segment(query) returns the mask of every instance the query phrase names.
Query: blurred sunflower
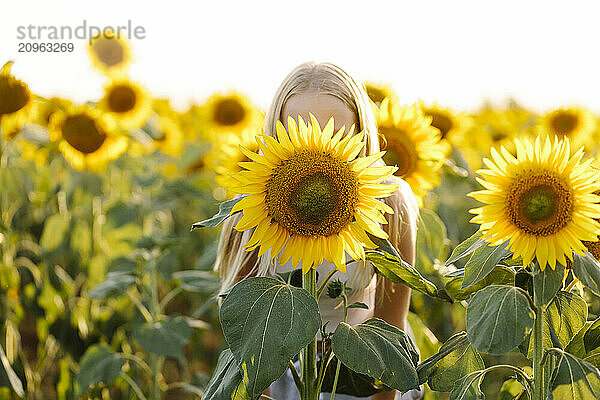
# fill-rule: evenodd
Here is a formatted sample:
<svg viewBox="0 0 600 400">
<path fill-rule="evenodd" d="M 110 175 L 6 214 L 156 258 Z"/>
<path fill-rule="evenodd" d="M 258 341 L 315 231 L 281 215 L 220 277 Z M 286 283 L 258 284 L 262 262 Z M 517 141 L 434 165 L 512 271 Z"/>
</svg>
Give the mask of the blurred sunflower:
<svg viewBox="0 0 600 400">
<path fill-rule="evenodd" d="M 395 165 L 399 168 L 394 174 L 404 179 L 409 184 L 417 198 L 420 208 L 423 204 L 423 200 L 428 190 L 440 184 L 439 171 L 446 156 L 446 148 L 440 141 L 440 132 L 430 125 L 431 118 L 425 116 L 416 105 L 410 106 L 399 106 L 397 99 L 385 98 L 381 104 L 380 109 L 377 115 L 379 133 L 383 136 L 382 150 L 386 150 L 383 160 L 389 165 Z"/>
<path fill-rule="evenodd" d="M 58 111 L 65 111 L 67 108 L 72 107 L 73 103 L 69 100 L 63 98 L 53 97 L 48 99 L 36 96 L 33 103 L 31 114 L 31 122 L 43 127 L 47 128 L 54 113 Z"/>
<path fill-rule="evenodd" d="M 395 96 L 395 92 L 390 85 L 375 83 L 367 80 L 364 84 L 366 92 L 371 101 L 373 101 L 378 107 L 386 97 L 391 97 Z"/>
<path fill-rule="evenodd" d="M 7 62 L 0 71 L 0 129 L 4 138 L 7 139 L 14 137 L 29 119 L 32 106 L 32 94 L 29 89 L 27 84 L 15 78 L 10 72 L 13 62 Z"/>
<path fill-rule="evenodd" d="M 524 266 L 530 264 L 535 257 L 543 271 L 548 263 L 553 270 L 557 261 L 566 266 L 565 255 L 572 261 L 572 250 L 580 254 L 586 249 L 582 241 L 595 241 L 600 228 L 600 224 L 595 219 L 600 217 L 600 197 L 593 194 L 599 187 L 600 172 L 590 167 L 592 159 L 580 162 L 583 155 L 583 147 L 570 157 L 569 138 L 538 139 L 533 143 L 527 139 L 515 139 L 516 158 L 503 147 L 498 151 L 491 148 L 492 159 L 483 160 L 488 168 L 477 171 L 483 177 L 477 179 L 486 189 L 468 195 L 487 205 L 470 211 L 477 215 L 470 220 L 480 224 L 484 240 L 498 246 L 508 240 L 514 258 L 523 257 Z"/>
<path fill-rule="evenodd" d="M 583 145 L 588 149 L 594 148 L 597 144 L 593 141 L 593 134 L 596 127 L 596 117 L 588 110 L 582 107 L 572 106 L 574 107 L 562 108 L 551 111 L 538 118 L 535 130 L 538 135 L 554 135 L 558 137 L 568 137 L 575 147 Z"/>
<path fill-rule="evenodd" d="M 231 92 L 224 94 L 216 93 L 211 96 L 202 107 L 203 120 L 206 125 L 206 130 L 209 135 L 226 132 L 240 132 L 255 122 L 260 115 L 247 97 L 237 92 Z"/>
<path fill-rule="evenodd" d="M 114 134 L 112 123 L 100 110 L 85 105 L 77 107 L 70 107 L 66 112 L 60 111 L 52 115 L 49 128 L 50 140 L 58 143 L 59 149 L 65 158 L 75 169 L 80 170 L 88 169 L 92 171 L 98 171 L 104 168 L 108 162 L 117 158 L 127 150 L 128 140 L 125 136 Z"/>
<path fill-rule="evenodd" d="M 106 32 L 98 35 L 91 39 L 89 44 L 88 49 L 93 65 L 101 72 L 107 74 L 124 71 L 132 59 L 130 47 L 127 41 L 119 35 L 115 34 L 113 30 L 106 30 Z"/>
<path fill-rule="evenodd" d="M 124 77 L 120 77 L 111 81 L 104 89 L 104 96 L 98 104 L 98 108 L 102 109 L 106 114 L 114 118 L 122 129 L 131 130 L 142 127 L 152 112 L 152 99 L 143 87 L 130 81 Z"/>
<path fill-rule="evenodd" d="M 176 122 L 168 117 L 158 117 L 158 127 L 159 135 L 153 138 L 153 144 L 155 148 L 166 154 L 173 156 L 177 156 L 181 154 L 183 143 L 183 134 Z"/>
<path fill-rule="evenodd" d="M 256 140 L 256 135 L 257 129 L 248 128 L 237 134 L 227 134 L 213 150 L 215 157 L 214 163 L 217 174 L 216 181 L 219 185 L 229 191 L 240 184 L 231 176 L 243 169 L 239 165 L 240 162 L 245 162 L 252 161 L 241 151 L 240 146 L 242 146 L 251 152 L 258 153 L 259 149 L 258 143 Z"/>
<path fill-rule="evenodd" d="M 363 132 L 353 135 L 354 125 L 345 137 L 343 128 L 334 134 L 334 122 L 332 117 L 322 131 L 314 115 L 310 114 L 311 122 L 307 125 L 300 116 L 298 126 L 292 118 L 288 118 L 288 132 L 281 122 L 277 122 L 277 139 L 264 135 L 258 144 L 262 155 L 242 148 L 242 152 L 253 161 L 240 163 L 245 170 L 233 175 L 239 182 L 236 192 L 248 195 L 235 204 L 232 213 L 242 211 L 243 215 L 234 229 L 241 231 L 256 228 L 246 246 L 249 250 L 260 247 L 259 256 L 270 249 L 272 259 L 281 252 L 278 262 L 282 265 L 291 260 L 294 267 L 302 261 L 303 273 L 321 264 L 324 259 L 335 264 L 338 269 L 345 272 L 345 251 L 355 260 L 365 260 L 364 247 L 375 248 L 367 233 L 383 238 L 389 237 L 380 227 L 380 223 L 387 223 L 383 213 L 393 213 L 392 209 L 378 199 L 392 194 L 399 186 L 380 184 L 395 172 L 396 167 L 369 167 L 382 158 L 383 152 L 366 157 L 356 157 L 364 147 Z"/>
</svg>

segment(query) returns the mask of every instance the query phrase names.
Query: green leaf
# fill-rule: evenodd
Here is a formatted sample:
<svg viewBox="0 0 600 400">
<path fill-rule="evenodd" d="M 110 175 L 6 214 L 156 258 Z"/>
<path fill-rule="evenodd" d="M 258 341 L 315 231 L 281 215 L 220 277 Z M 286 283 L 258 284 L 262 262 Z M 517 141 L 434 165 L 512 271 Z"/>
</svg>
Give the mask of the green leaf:
<svg viewBox="0 0 600 400">
<path fill-rule="evenodd" d="M 513 286 L 515 281 L 515 272 L 510 268 L 503 266 L 497 266 L 484 278 L 475 284 L 468 287 L 469 288 L 462 289 L 463 277 L 452 277 L 445 285 L 446 290 L 451 297 L 456 301 L 461 301 L 470 298 L 473 294 L 486 287 L 493 284 L 500 285 L 509 285 Z"/>
<path fill-rule="evenodd" d="M 417 224 L 416 253 L 416 260 L 415 264 L 418 270 L 423 271 L 430 271 L 433 265 L 442 261 L 446 256 L 446 241 L 447 239 L 446 228 L 444 224 L 434 211 L 426 209 L 421 209 L 419 215 L 420 217 Z"/>
<path fill-rule="evenodd" d="M 154 323 L 145 323 L 135 330 L 133 337 L 146 350 L 155 354 L 177 358 L 182 356 L 182 348 L 189 340 L 191 333 L 191 328 L 188 323 L 183 317 L 177 316 L 167 316 L 162 321 Z"/>
<path fill-rule="evenodd" d="M 219 210 L 217 214 L 210 218 L 210 219 L 195 223 L 192 226 L 192 230 L 203 227 L 215 227 L 219 225 L 226 219 L 230 216 L 231 211 L 237 202 L 238 203 L 245 196 L 241 196 L 233 199 L 222 202 L 219 206 Z"/>
<path fill-rule="evenodd" d="M 534 313 L 530 306 L 526 294 L 520 289 L 512 286 L 492 285 L 476 293 L 470 300 L 466 314 L 466 324 L 468 337 L 470 341 L 477 350 L 491 354 L 497 355 L 505 353 L 518 346 L 524 339 L 528 332 L 532 329 L 534 320 Z"/>
<path fill-rule="evenodd" d="M 390 254 L 385 254 L 377 252 L 367 252 L 366 259 L 372 263 L 377 273 L 394 282 L 403 284 L 430 296 L 436 298 L 446 301 L 451 302 L 450 298 L 444 290 L 440 290 L 432 283 L 426 279 L 412 266 L 401 259 Z"/>
<path fill-rule="evenodd" d="M 585 358 L 588 352 L 585 347 L 584 340 L 585 335 L 590 327 L 591 327 L 594 321 L 588 321 L 577 333 L 571 340 L 564 350 L 573 355 L 580 358 Z"/>
<path fill-rule="evenodd" d="M 416 346 L 419 350 L 420 354 L 422 358 L 428 358 L 437 352 L 441 345 L 435 335 L 425 324 L 417 314 L 409 311 L 407 317 L 407 321 L 413 333 Z"/>
<path fill-rule="evenodd" d="M 352 370 L 380 380 L 385 385 L 403 392 L 418 387 L 419 383 L 416 368 L 419 356 L 410 338 L 406 333 L 378 318 L 372 318 L 360 324 L 353 326 L 343 322 L 338 325 L 331 338 L 333 352 L 341 361 L 345 365 Z"/>
<path fill-rule="evenodd" d="M 482 371 L 477 371 L 469 374 L 458 381 L 451 391 L 449 396 L 449 400 L 484 400 L 485 397 L 480 387 L 481 381 L 486 373 Z"/>
<path fill-rule="evenodd" d="M 81 359 L 79 367 L 79 372 L 76 378 L 76 382 L 78 385 L 78 393 L 83 394 L 87 392 L 90 386 L 98 384 L 102 382 L 106 385 L 110 384 L 118 377 L 125 362 L 121 354 L 115 352 L 105 344 L 98 344 L 88 348 Z"/>
<path fill-rule="evenodd" d="M 437 353 L 444 356 L 437 361 L 428 370 L 428 383 L 431 389 L 438 391 L 450 391 L 455 383 L 460 379 L 473 372 L 484 369 L 485 365 L 482 358 L 468 341 L 467 336 L 465 332 L 461 332 L 448 340 L 440 349 Z"/>
<path fill-rule="evenodd" d="M 445 261 L 445 265 L 449 265 L 466 256 L 472 253 L 477 249 L 485 244 L 484 240 L 481 238 L 482 234 L 479 230 L 470 237 L 458 245 L 452 252 L 449 258 Z"/>
<path fill-rule="evenodd" d="M 572 355 L 567 353 L 562 353 L 558 367 L 554 371 L 550 383 L 550 390 L 554 399 L 567 400 L 581 400 L 596 399 L 600 398 L 600 375 L 598 369 L 589 363 L 577 358 Z"/>
<path fill-rule="evenodd" d="M 546 267 L 543 272 L 536 268 L 537 272 L 533 277 L 533 302 L 538 306 L 544 306 L 550 302 L 561 288 L 563 283 L 564 267 L 557 263 L 555 269 L 548 267 Z"/>
<path fill-rule="evenodd" d="M 347 308 L 354 308 L 365 309 L 369 309 L 369 307 L 367 304 L 360 302 L 355 302 L 347 306 Z"/>
<path fill-rule="evenodd" d="M 24 397 L 25 395 L 22 383 L 17 375 L 12 368 L 2 346 L 0 344 L 0 366 L 3 368 L 0 371 L 0 376 L 5 375 L 7 383 L 11 384 L 9 387 L 20 397 Z"/>
<path fill-rule="evenodd" d="M 581 256 L 574 252 L 573 253 L 573 260 L 572 267 L 576 277 L 587 287 L 597 295 L 600 295 L 600 264 L 591 253 L 585 251 L 585 256 Z"/>
<path fill-rule="evenodd" d="M 584 299 L 575 293 L 563 291 L 559 291 L 547 307 L 544 313 L 543 336 L 543 345 L 545 349 L 555 347 L 566 348 L 576 335 L 585 325 L 587 318 L 587 305 Z M 527 355 L 530 359 L 533 355 L 533 338 L 530 337 Z"/>
<path fill-rule="evenodd" d="M 600 318 L 598 318 L 591 323 L 589 327 L 585 332 L 583 339 L 585 353 L 589 353 L 596 349 L 600 346 Z"/>
<path fill-rule="evenodd" d="M 511 252 L 505 248 L 508 244 L 508 241 L 498 246 L 481 246 L 475 250 L 464 267 L 465 275 L 461 288 L 464 289 L 470 287 L 483 279 L 496 267 L 501 260 L 509 256 Z"/>
<path fill-rule="evenodd" d="M 60 214 L 54 214 L 46 219 L 43 232 L 40 241 L 41 246 L 47 253 L 57 249 L 69 236 L 68 233 L 70 226 L 69 219 Z"/>
<path fill-rule="evenodd" d="M 97 285 L 87 294 L 92 298 L 102 299 L 111 296 L 118 296 L 124 294 L 127 288 L 135 283 L 135 276 L 131 275 L 127 272 L 108 272 L 106 280 Z"/>
<path fill-rule="evenodd" d="M 179 271 L 172 274 L 173 278 L 178 280 L 181 287 L 185 290 L 191 292 L 208 293 L 216 291 L 220 288 L 220 280 L 211 271 L 191 270 L 187 270 L 183 271 Z"/>
<path fill-rule="evenodd" d="M 321 321 L 316 300 L 305 289 L 293 287 L 273 278 L 265 277 L 253 277 L 241 281 L 233 287 L 222 303 L 220 317 L 225 337 L 236 360 L 239 368 L 246 368 L 248 379 L 248 392 L 253 398 L 257 396 L 284 373 L 290 360 L 313 339 L 321 325 Z"/>
<path fill-rule="evenodd" d="M 216 366 L 212 376 L 202 396 L 202 400 L 210 400 L 237 399 L 241 400 L 252 399 L 246 393 L 245 386 L 243 382 L 243 377 L 238 368 L 234 357 L 230 349 L 225 349 L 220 355 Z"/>
<path fill-rule="evenodd" d="M 336 399 L 340 395 L 345 394 L 360 398 L 368 397 L 383 391 L 388 391 L 392 389 L 382 385 L 379 380 L 364 374 L 361 374 L 350 369 L 341 362 L 336 391 Z M 333 355 L 324 375 L 321 392 L 331 393 L 333 386 L 338 359 Z M 317 364 L 317 370 L 320 370 L 323 360 L 319 360 Z"/>
<path fill-rule="evenodd" d="M 529 398 L 527 393 L 523 384 L 516 379 L 512 378 L 505 381 L 502 386 L 498 395 L 498 400 L 528 400 Z"/>
</svg>

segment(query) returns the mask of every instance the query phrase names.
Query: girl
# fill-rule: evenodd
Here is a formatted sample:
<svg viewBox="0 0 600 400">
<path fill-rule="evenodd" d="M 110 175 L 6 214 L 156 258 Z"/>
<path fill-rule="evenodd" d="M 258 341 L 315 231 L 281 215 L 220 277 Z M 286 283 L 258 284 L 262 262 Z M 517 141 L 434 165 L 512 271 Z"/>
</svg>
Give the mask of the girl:
<svg viewBox="0 0 600 400">
<path fill-rule="evenodd" d="M 299 115 L 306 121 L 310 121 L 309 112 L 315 116 L 321 126 L 325 126 L 330 117 L 334 117 L 336 133 L 344 125 L 347 132 L 350 126 L 355 125 L 355 132 L 364 131 L 366 144 L 362 156 L 374 154 L 380 151 L 379 139 L 374 112 L 364 88 L 342 69 L 330 63 L 317 64 L 310 61 L 295 68 L 285 79 L 277 91 L 265 119 L 265 134 L 276 137 L 276 121 L 281 120 L 286 128 L 289 115 L 297 121 Z M 358 324 L 372 317 L 378 317 L 412 335 L 406 321 L 410 297 L 410 288 L 381 279 L 375 274 L 371 265 L 364 266 L 362 262 L 351 261 L 347 265 L 347 273 L 336 272 L 331 280 L 343 280 L 352 291 L 348 294 L 348 303 L 361 302 L 368 305 L 368 309 L 351 308 L 348 313 L 348 323 L 352 325 Z M 219 242 L 215 269 L 220 271 L 223 293 L 240 280 L 250 276 L 263 276 L 293 271 L 291 261 L 280 267 L 277 262 L 271 264 L 269 251 L 261 257 L 257 256 L 258 249 L 248 252 L 243 246 L 250 238 L 252 230 L 241 233 L 233 229 L 242 215 L 238 214 L 226 220 Z M 387 224 L 382 226 L 389 236 L 389 240 L 397 249 L 404 260 L 412 265 L 415 259 L 416 220 L 418 213 L 416 200 L 409 186 L 402 179 L 392 176 L 386 183 L 399 183 L 399 190 L 383 201 L 395 210 L 393 215 L 386 214 Z M 344 312 L 339 299 L 332 299 L 323 294 L 319 300 L 319 307 L 323 322 L 327 323 L 327 331 L 333 331 L 343 318 Z M 299 399 L 289 370 L 264 393 L 278 400 Z M 386 400 L 419 398 L 419 391 L 412 391 L 402 396 L 391 391 L 372 395 L 371 400 Z M 318 275 L 317 286 L 333 266 L 325 262 L 316 268 Z M 360 399 L 356 397 L 336 394 L 336 399 Z M 322 394 L 321 399 L 329 399 L 330 395 Z"/>
</svg>

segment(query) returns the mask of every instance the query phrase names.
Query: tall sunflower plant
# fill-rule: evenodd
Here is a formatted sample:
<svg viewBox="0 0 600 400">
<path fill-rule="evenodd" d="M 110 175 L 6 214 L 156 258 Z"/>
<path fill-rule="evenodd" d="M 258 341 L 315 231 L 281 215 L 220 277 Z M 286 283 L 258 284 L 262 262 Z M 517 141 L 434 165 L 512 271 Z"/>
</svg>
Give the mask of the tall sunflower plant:
<svg viewBox="0 0 600 400">
<path fill-rule="evenodd" d="M 568 138 L 553 138 L 541 136 L 534 140 L 514 139 L 516 155 L 501 147 L 499 151 L 492 148 L 490 159 L 483 159 L 486 167 L 477 171 L 483 189 L 468 194 L 484 205 L 471 211 L 475 216 L 471 222 L 480 224 L 480 230 L 456 247 L 446 262 L 447 266 L 464 265 L 446 276 L 445 290 L 453 299 L 466 305 L 466 331 L 451 337 L 438 352 L 418 366 L 418 376 L 434 390 L 450 392 L 449 399 L 484 399 L 481 383 L 489 371 L 504 372 L 510 377 L 502 387 L 504 398 L 519 399 L 600 399 L 600 357 L 600 319 L 588 321 L 588 308 L 583 296 L 583 286 L 596 295 L 600 295 L 600 264 L 595 253 L 600 227 L 599 171 L 593 168 L 590 160 L 585 160 L 583 148 L 573 152 Z M 504 364 L 486 366 L 480 353 L 500 355 L 517 350 L 528 360 L 519 366 Z"/>
<path fill-rule="evenodd" d="M 364 145 L 363 132 L 354 133 L 354 127 L 335 132 L 333 117 L 322 129 L 312 113 L 309 120 L 288 118 L 287 128 L 278 121 L 275 137 L 256 135 L 257 151 L 239 146 L 248 160 L 238 163 L 242 170 L 231 175 L 236 184 L 231 190 L 239 194 L 233 199 L 223 202 L 217 214 L 210 219 L 194 224 L 192 228 L 215 227 L 234 214 L 242 213 L 234 229 L 241 231 L 254 230 L 245 248 L 267 258 L 276 271 L 274 277 L 252 277 L 242 280 L 224 294 L 220 314 L 223 331 L 229 348 L 222 352 L 214 373 L 204 393 L 203 399 L 269 399 L 264 391 L 290 368 L 301 400 L 317 400 L 320 393 L 345 393 L 366 396 L 393 389 L 403 392 L 417 388 L 424 382 L 419 375 L 419 354 L 413 341 L 405 332 L 375 317 L 357 325 L 348 324 L 345 317 L 333 332 L 326 332 L 318 307 L 319 298 L 326 296 L 342 298 L 346 316 L 349 308 L 367 306 L 361 303 L 348 304 L 344 283 L 330 280 L 336 271 L 346 272 L 346 261 L 370 262 L 379 274 L 395 282 L 402 282 L 433 297 L 452 302 L 445 289 L 439 289 L 399 256 L 380 225 L 386 222 L 384 215 L 394 211 L 381 200 L 398 190 L 397 185 L 383 183 L 398 170 L 379 161 L 385 152 L 359 157 Z M 325 261 L 333 265 L 326 278 L 317 286 L 316 268 Z M 288 277 L 277 273 L 277 267 L 290 262 L 295 269 Z"/>
</svg>

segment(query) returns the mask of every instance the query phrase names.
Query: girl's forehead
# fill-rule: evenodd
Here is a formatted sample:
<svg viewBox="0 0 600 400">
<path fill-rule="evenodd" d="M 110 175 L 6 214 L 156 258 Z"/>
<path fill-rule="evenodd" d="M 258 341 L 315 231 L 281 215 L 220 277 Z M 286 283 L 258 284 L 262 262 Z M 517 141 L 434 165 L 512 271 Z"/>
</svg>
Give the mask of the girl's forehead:
<svg viewBox="0 0 600 400">
<path fill-rule="evenodd" d="M 324 127 L 330 118 L 334 117 L 334 127 L 336 131 L 345 125 L 347 131 L 353 123 L 358 128 L 358 122 L 356 114 L 350 108 L 347 104 L 337 97 L 329 94 L 309 93 L 303 93 L 299 94 L 295 94 L 289 97 L 282 110 L 282 121 L 287 130 L 287 120 L 289 116 L 297 120 L 298 114 L 306 121 L 310 121 L 309 113 L 313 114 L 321 126 Z"/>
</svg>

